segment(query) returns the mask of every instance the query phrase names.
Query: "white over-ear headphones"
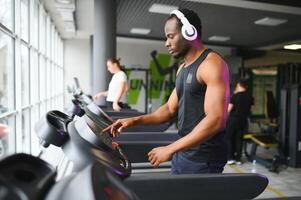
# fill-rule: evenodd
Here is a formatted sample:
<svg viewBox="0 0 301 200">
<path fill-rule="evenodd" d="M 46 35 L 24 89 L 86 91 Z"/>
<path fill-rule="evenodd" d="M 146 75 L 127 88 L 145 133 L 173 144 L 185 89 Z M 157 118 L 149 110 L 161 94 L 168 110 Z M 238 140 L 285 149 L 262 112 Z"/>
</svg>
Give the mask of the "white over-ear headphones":
<svg viewBox="0 0 301 200">
<path fill-rule="evenodd" d="M 185 17 L 183 13 L 178 10 L 175 10 L 171 12 L 170 15 L 172 14 L 176 15 L 176 17 L 180 20 L 183 25 L 181 29 L 181 32 L 184 38 L 190 41 L 192 41 L 196 39 L 198 34 L 196 28 L 191 24 L 190 23 L 186 17 Z"/>
</svg>

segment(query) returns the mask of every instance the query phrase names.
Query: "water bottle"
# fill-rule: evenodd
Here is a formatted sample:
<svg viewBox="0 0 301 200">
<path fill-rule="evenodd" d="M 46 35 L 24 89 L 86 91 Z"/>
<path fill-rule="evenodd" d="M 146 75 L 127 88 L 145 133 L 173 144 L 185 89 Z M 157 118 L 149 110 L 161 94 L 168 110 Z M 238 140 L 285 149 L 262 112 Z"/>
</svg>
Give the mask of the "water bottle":
<svg viewBox="0 0 301 200">
<path fill-rule="evenodd" d="M 256 160 L 254 159 L 252 163 L 252 167 L 251 171 L 252 173 L 256 173 Z"/>
</svg>

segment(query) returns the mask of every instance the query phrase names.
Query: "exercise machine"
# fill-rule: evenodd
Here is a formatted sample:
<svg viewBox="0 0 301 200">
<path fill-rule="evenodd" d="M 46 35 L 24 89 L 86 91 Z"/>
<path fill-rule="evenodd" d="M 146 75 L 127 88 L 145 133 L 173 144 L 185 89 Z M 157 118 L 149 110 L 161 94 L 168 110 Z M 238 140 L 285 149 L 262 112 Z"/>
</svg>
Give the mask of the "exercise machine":
<svg viewBox="0 0 301 200">
<path fill-rule="evenodd" d="M 49 111 L 43 121 L 40 121 L 36 127 L 39 136 L 44 144 L 59 144 L 67 156 L 74 164 L 77 173 L 96 161 L 100 162 L 112 173 L 123 179 L 126 186 L 132 190 L 142 199 L 198 199 L 250 199 L 255 197 L 261 193 L 267 185 L 268 181 L 266 177 L 258 174 L 224 174 L 206 175 L 202 174 L 186 175 L 180 175 L 174 176 L 168 173 L 132 174 L 130 168 L 131 164 L 120 146 L 111 140 L 109 132 L 102 132 L 103 128 L 107 126 L 111 121 L 103 112 L 101 124 L 97 123 L 86 115 L 80 117 L 75 120 L 70 122 L 67 116 L 57 111 Z M 68 135 L 66 142 L 56 142 L 59 138 L 48 135 L 64 135 Z M 238 191 L 234 194 L 228 191 Z"/>
</svg>

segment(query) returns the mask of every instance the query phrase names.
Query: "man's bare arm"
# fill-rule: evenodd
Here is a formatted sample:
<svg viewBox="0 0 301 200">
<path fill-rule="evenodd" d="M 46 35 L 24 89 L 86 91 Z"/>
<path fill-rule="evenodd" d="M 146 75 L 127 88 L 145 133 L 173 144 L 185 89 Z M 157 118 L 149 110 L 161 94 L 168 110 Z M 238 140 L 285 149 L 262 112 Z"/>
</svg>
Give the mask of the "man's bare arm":
<svg viewBox="0 0 301 200">
<path fill-rule="evenodd" d="M 137 123 L 142 124 L 159 124 L 168 121 L 175 116 L 177 111 L 178 105 L 178 99 L 176 94 L 176 90 L 174 89 L 166 104 L 165 104 L 158 108 L 155 112 L 145 115 L 139 116 L 137 119 Z"/>
<path fill-rule="evenodd" d="M 111 130 L 110 131 L 114 137 L 119 135 L 122 131 L 124 129 L 128 128 L 137 124 L 158 124 L 163 123 L 169 120 L 175 116 L 177 111 L 178 104 L 178 100 L 176 92 L 176 90 L 174 89 L 167 103 L 163 105 L 154 112 L 150 114 L 143 115 L 135 117 L 129 118 L 120 119 L 115 122 L 111 125 L 104 129 L 103 132 Z"/>
<path fill-rule="evenodd" d="M 189 134 L 173 143 L 168 146 L 171 153 L 174 153 L 188 148 L 203 142 L 207 140 L 213 136 L 225 127 L 226 122 L 227 118 L 227 107 L 229 99 L 229 77 L 228 68 L 226 64 L 220 59 L 213 58 L 215 59 L 209 59 L 203 62 L 200 73 L 198 69 L 197 75 L 206 83 L 207 87 L 205 98 L 204 106 L 205 116 L 193 130 Z"/>
</svg>

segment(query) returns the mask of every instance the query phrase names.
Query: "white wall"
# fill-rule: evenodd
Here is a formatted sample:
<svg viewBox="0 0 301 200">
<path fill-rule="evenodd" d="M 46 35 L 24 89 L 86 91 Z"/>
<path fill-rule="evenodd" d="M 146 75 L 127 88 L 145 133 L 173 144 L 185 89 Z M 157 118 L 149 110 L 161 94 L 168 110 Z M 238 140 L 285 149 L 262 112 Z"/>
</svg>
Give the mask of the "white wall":
<svg viewBox="0 0 301 200">
<path fill-rule="evenodd" d="M 76 39 L 72 40 L 65 40 L 64 43 L 64 57 L 65 55 L 64 64 L 64 68 L 65 72 L 64 83 L 66 89 L 68 85 L 73 86 L 74 84 L 73 77 L 78 77 L 79 81 L 81 87 L 84 92 L 90 94 L 91 90 L 90 81 L 90 73 L 91 64 L 90 60 L 91 58 L 90 43 L 88 39 Z M 65 105 L 68 105 L 68 99 L 66 103 Z"/>
<path fill-rule="evenodd" d="M 157 52 L 164 53 L 168 53 L 163 41 L 151 40 L 136 39 L 130 38 L 125 38 L 117 37 L 117 51 L 116 55 L 121 58 L 121 63 L 127 67 L 129 67 L 139 65 L 145 68 L 148 68 L 150 59 L 151 59 L 150 52 L 154 50 L 157 50 Z"/>
<path fill-rule="evenodd" d="M 136 39 L 128 38 L 123 38 L 117 37 L 117 58 L 121 58 L 121 64 L 128 68 L 148 68 L 151 60 L 150 52 L 155 50 L 159 53 L 168 53 L 163 41 L 149 40 Z M 143 112 L 145 111 L 145 90 L 141 89 L 137 105 L 131 105 L 131 107 Z M 145 73 L 141 72 L 131 72 L 130 78 L 139 78 L 144 80 Z M 155 108 L 159 106 L 154 100 L 152 103 Z M 161 97 L 158 101 L 160 102 Z"/>
</svg>

